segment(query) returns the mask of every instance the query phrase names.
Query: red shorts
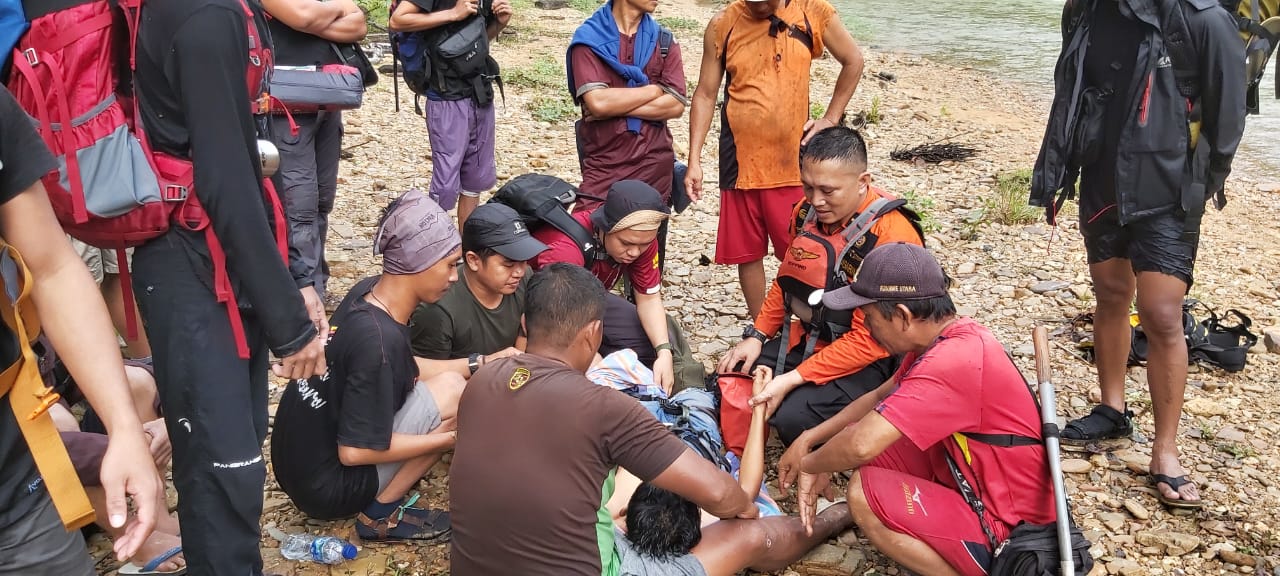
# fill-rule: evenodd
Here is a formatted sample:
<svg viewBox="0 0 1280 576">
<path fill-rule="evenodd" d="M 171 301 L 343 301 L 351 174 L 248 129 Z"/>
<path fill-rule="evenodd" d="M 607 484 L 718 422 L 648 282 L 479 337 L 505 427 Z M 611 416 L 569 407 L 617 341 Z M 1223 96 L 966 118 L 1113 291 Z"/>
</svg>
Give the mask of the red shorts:
<svg viewBox="0 0 1280 576">
<path fill-rule="evenodd" d="M 991 548 L 976 515 L 957 490 L 934 481 L 935 476 L 929 457 L 918 449 L 906 438 L 902 438 L 868 465 L 859 469 L 864 494 L 871 509 L 882 523 L 893 531 L 905 534 L 924 542 L 964 576 L 985 576 L 991 557 Z M 991 524 L 998 540 L 1006 538 L 1010 530 L 1001 522 L 995 519 Z"/>
<path fill-rule="evenodd" d="M 780 259 L 790 244 L 790 226 L 792 222 L 794 205 L 804 199 L 803 186 L 789 186 L 779 188 L 742 190 L 734 189 L 722 190 L 720 197 L 721 204 L 716 246 L 715 262 L 719 264 L 741 264 L 761 260 L 768 254 L 769 242 L 773 247 L 774 255 Z"/>
</svg>

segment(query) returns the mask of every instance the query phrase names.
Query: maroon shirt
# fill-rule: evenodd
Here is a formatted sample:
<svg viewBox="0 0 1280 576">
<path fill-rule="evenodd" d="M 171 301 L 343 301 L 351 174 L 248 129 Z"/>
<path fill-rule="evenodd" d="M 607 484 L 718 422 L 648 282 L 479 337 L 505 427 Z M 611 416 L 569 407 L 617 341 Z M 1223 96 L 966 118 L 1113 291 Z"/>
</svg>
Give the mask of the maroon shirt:
<svg viewBox="0 0 1280 576">
<path fill-rule="evenodd" d="M 625 118 L 592 119 L 584 107 L 584 119 L 577 124 L 577 136 L 582 149 L 582 181 L 580 190 L 585 194 L 603 198 L 614 182 L 626 179 L 640 180 L 654 187 L 669 203 L 672 185 L 673 167 L 675 159 L 672 136 L 665 122 L 644 121 L 639 135 L 628 131 Z M 571 50 L 575 92 L 581 92 L 582 86 L 593 83 L 605 83 L 611 88 L 627 88 L 627 82 L 594 54 L 588 46 L 578 45 Z M 665 60 L 657 47 L 644 70 L 651 83 L 666 86 L 686 97 L 686 83 L 679 44 L 673 41 Z M 620 40 L 619 61 L 627 63 L 634 63 L 634 36 L 624 36 Z M 582 198 L 576 210 L 588 210 L 600 204 L 595 200 Z"/>
</svg>

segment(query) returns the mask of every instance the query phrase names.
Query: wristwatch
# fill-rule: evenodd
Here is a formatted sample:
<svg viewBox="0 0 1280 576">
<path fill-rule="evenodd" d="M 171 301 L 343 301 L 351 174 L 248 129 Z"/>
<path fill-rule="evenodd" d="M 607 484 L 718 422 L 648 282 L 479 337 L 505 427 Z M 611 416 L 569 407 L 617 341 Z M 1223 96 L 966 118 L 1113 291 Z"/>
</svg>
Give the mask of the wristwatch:
<svg viewBox="0 0 1280 576">
<path fill-rule="evenodd" d="M 479 369 L 481 361 L 481 355 L 477 353 L 471 353 L 468 358 L 468 367 L 471 375 L 474 375 L 477 370 Z"/>
<path fill-rule="evenodd" d="M 748 324 L 744 329 L 742 336 L 743 341 L 749 338 L 756 338 L 762 343 L 766 342 L 768 338 L 766 334 L 755 328 L 753 324 Z"/>
</svg>

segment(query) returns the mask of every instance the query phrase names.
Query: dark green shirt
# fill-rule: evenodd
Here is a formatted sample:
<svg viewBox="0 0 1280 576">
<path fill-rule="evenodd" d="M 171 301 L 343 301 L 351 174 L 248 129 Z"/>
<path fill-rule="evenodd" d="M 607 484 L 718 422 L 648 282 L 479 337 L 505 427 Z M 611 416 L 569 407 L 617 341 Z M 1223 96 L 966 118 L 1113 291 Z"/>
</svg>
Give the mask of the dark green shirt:
<svg viewBox="0 0 1280 576">
<path fill-rule="evenodd" d="M 515 345 L 520 329 L 520 321 L 525 305 L 526 276 L 515 293 L 504 297 L 498 307 L 492 310 L 484 307 L 471 292 L 464 278 L 464 271 L 460 268 L 459 279 L 437 304 L 421 304 L 411 318 L 411 338 L 414 355 L 433 360 L 445 360 L 466 358 L 471 354 L 491 354 Z"/>
</svg>

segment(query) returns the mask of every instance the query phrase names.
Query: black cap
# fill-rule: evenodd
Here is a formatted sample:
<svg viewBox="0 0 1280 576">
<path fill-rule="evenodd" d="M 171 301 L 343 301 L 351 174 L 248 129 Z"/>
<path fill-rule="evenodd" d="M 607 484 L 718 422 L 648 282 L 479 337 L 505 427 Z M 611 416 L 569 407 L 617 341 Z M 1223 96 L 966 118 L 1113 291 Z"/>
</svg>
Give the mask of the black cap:
<svg viewBox="0 0 1280 576">
<path fill-rule="evenodd" d="M 479 251 L 485 249 L 491 249 L 510 260 L 521 262 L 531 260 L 549 247 L 531 236 L 527 227 L 515 210 L 503 204 L 490 202 L 475 208 L 464 224 L 462 236 L 463 249 L 467 251 Z"/>
<path fill-rule="evenodd" d="M 611 231 L 625 218 L 634 213 L 644 211 L 657 212 L 663 215 L 670 215 L 670 209 L 663 201 L 659 192 L 646 183 L 636 180 L 622 180 L 611 185 L 604 204 L 592 213 L 591 221 L 595 229 L 606 233 Z"/>
<path fill-rule="evenodd" d="M 923 300 L 948 295 L 948 283 L 943 270 L 930 251 L 917 245 L 898 242 L 876 247 L 866 257 L 858 269 L 855 281 L 848 286 L 826 292 L 821 299 L 828 308 L 840 310 L 856 308 L 882 300 L 899 301 Z"/>
</svg>

